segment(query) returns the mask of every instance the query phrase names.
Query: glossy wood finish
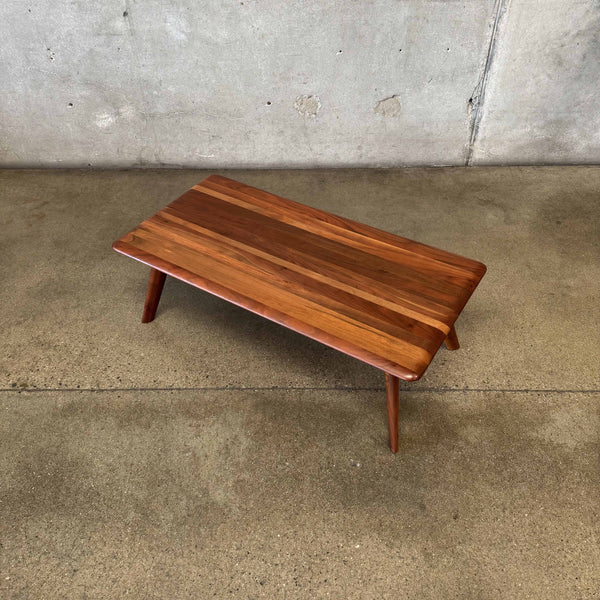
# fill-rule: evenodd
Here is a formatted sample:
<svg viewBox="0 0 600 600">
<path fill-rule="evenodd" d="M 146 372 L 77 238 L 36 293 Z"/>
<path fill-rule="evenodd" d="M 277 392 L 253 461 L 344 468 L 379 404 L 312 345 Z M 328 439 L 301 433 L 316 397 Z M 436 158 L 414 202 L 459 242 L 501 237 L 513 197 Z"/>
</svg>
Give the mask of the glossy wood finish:
<svg viewBox="0 0 600 600">
<path fill-rule="evenodd" d="M 393 453 L 397 453 L 398 449 L 398 430 L 399 426 L 398 422 L 399 408 L 399 379 L 395 376 L 385 372 L 387 408 L 388 421 L 389 439 L 390 448 Z"/>
<path fill-rule="evenodd" d="M 456 350 L 460 348 L 460 346 L 454 325 L 453 325 L 450 330 L 447 337 L 446 336 L 445 344 L 448 350 Z"/>
<path fill-rule="evenodd" d="M 151 267 L 146 298 L 142 318 L 142 323 L 147 323 L 154 320 L 156 312 L 160 299 L 166 278 L 166 274 Z"/>
<path fill-rule="evenodd" d="M 419 379 L 450 332 L 453 324 L 486 270 L 484 264 L 297 203 L 220 176 L 212 175 L 114 243 L 115 249 L 152 267 L 214 294 L 406 380 Z"/>
</svg>

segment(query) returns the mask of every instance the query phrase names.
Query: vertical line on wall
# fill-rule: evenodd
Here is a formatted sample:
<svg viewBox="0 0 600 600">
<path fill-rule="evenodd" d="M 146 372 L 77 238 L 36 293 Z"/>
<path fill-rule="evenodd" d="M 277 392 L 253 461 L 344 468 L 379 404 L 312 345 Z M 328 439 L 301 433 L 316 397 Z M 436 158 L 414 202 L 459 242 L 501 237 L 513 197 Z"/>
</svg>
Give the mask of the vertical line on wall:
<svg viewBox="0 0 600 600">
<path fill-rule="evenodd" d="M 472 156 L 479 129 L 482 116 L 482 111 L 488 79 L 488 75 L 493 61 L 498 33 L 499 23 L 507 8 L 508 0 L 496 0 L 494 8 L 494 20 L 484 68 L 469 100 L 471 106 L 470 131 L 468 149 L 465 166 L 471 166 Z"/>
</svg>

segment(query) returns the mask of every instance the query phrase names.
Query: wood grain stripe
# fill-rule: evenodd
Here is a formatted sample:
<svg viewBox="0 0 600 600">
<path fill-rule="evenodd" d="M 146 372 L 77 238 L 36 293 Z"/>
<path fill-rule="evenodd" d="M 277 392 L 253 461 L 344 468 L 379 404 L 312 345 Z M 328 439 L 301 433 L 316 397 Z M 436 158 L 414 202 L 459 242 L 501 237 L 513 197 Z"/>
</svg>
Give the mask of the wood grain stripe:
<svg viewBox="0 0 600 600">
<path fill-rule="evenodd" d="M 325 275 L 321 272 L 302 266 L 296 262 L 292 262 L 262 251 L 185 220 L 167 211 L 163 211 L 154 217 L 169 222 L 181 224 L 191 229 L 197 233 L 228 244 L 233 247 L 269 260 L 292 271 L 307 275 L 320 282 L 373 303 L 387 308 L 398 313 L 398 319 L 407 318 L 415 322 L 420 322 L 447 335 L 450 329 L 448 324 L 433 317 L 430 312 L 425 310 L 417 304 L 412 304 L 408 301 L 402 301 L 400 294 L 397 290 L 380 285 L 375 288 L 373 293 L 364 289 L 357 282 L 346 283 L 338 278 Z M 436 333 L 431 331 L 432 336 Z"/>
<path fill-rule="evenodd" d="M 231 201 L 237 200 L 270 212 L 276 218 L 285 222 L 292 221 L 308 230 L 316 229 L 315 233 L 328 237 L 337 229 L 338 234 L 350 240 L 361 241 L 373 247 L 386 247 L 408 254 L 414 254 L 443 264 L 445 268 L 454 266 L 465 276 L 471 276 L 473 272 L 485 273 L 485 266 L 476 261 L 380 230 L 358 222 L 289 200 L 218 175 L 212 175 L 193 188 L 219 194 L 224 199 Z"/>
<path fill-rule="evenodd" d="M 375 354 L 382 355 L 397 363 L 401 363 L 413 372 L 420 372 L 431 360 L 430 353 L 401 339 L 394 338 L 383 332 L 377 331 L 363 323 L 358 323 L 308 299 L 276 286 L 272 282 L 272 278 L 267 282 L 262 279 L 260 270 L 247 264 L 240 265 L 229 257 L 219 257 L 208 254 L 200 255 L 195 249 L 186 247 L 171 240 L 165 241 L 162 237 L 140 227 L 135 234 L 131 234 L 130 243 L 143 250 L 158 257 L 171 262 L 175 256 L 178 265 L 191 272 L 204 273 L 212 281 L 234 292 L 243 294 L 263 304 L 268 303 L 275 293 L 278 298 L 279 309 L 286 314 L 300 321 L 310 324 L 318 314 L 321 329 L 330 334 L 338 335 L 354 344 L 358 343 L 367 350 Z M 249 286 L 248 277 L 253 278 Z"/>
<path fill-rule="evenodd" d="M 388 359 L 367 351 L 359 345 L 355 345 L 340 337 L 329 334 L 316 326 L 304 323 L 293 318 L 272 307 L 258 302 L 218 284 L 207 277 L 191 271 L 158 257 L 124 241 L 131 233 L 113 243 L 113 249 L 120 253 L 187 283 L 270 320 L 347 354 L 352 357 L 376 367 L 407 381 L 414 381 L 419 379 L 422 375 L 411 371 L 402 365 L 395 363 Z"/>
<path fill-rule="evenodd" d="M 233 207 L 227 208 L 219 199 L 212 199 L 203 196 L 195 197 L 193 208 L 184 203 L 171 203 L 165 211 L 203 226 L 236 240 L 313 269 L 342 278 L 348 283 L 358 279 L 362 287 L 387 288 L 394 290 L 395 295 L 429 313 L 434 318 L 446 318 L 451 314 L 453 298 L 462 292 L 464 288 L 453 286 L 440 276 L 438 289 L 430 278 L 424 281 L 423 276 L 402 265 L 373 257 L 306 232 L 302 232 L 286 224 L 276 227 L 274 221 L 258 215 L 253 216 L 247 211 Z"/>
<path fill-rule="evenodd" d="M 186 224 L 166 221 L 161 215 L 156 215 L 144 223 L 140 230 L 148 230 L 160 235 L 167 229 L 171 232 L 171 238 L 181 244 L 199 250 L 204 254 L 214 255 L 218 258 L 228 256 L 235 259 L 241 269 L 246 264 L 261 269 L 261 273 L 268 275 L 271 282 L 329 308 L 336 312 L 368 325 L 423 348 L 431 353 L 435 352 L 447 334 L 441 330 L 437 330 L 425 324 L 407 318 L 402 314 L 314 279 L 311 275 L 292 270 L 275 262 L 271 256 L 260 256 L 255 253 L 249 253 L 230 245 L 226 239 L 217 240 L 196 230 L 190 230 Z"/>
<path fill-rule="evenodd" d="M 446 292 L 453 296 L 471 277 L 465 277 L 465 271 L 451 267 L 444 270 L 444 276 L 440 277 L 438 261 L 402 250 L 399 257 L 398 252 L 393 252 L 391 246 L 387 246 L 388 252 L 373 252 L 373 248 L 361 240 L 351 242 L 346 238 L 333 233 L 325 237 L 310 229 L 313 229 L 297 221 L 285 223 L 286 227 L 272 214 L 266 214 L 270 211 L 257 210 L 251 204 L 243 202 L 234 202 L 220 194 L 216 201 L 197 189 L 199 185 L 193 189 L 200 194 L 193 202 L 199 207 L 208 200 L 213 211 L 220 205 L 219 200 L 256 213 L 261 216 L 253 219 L 243 213 L 225 205 L 221 205 L 221 210 L 231 215 L 238 214 L 245 221 L 254 220 L 257 225 L 267 226 L 275 224 L 281 234 L 287 233 L 302 239 L 304 243 L 316 242 L 321 252 L 342 252 L 351 254 L 352 263 L 355 267 L 367 262 L 373 268 L 384 272 L 388 271 L 399 276 L 406 275 L 408 280 L 420 286 L 420 290 L 431 285 L 430 271 L 436 273 L 436 286 L 429 291 L 437 295 Z M 176 201 L 169 208 L 176 210 L 180 202 Z"/>
</svg>

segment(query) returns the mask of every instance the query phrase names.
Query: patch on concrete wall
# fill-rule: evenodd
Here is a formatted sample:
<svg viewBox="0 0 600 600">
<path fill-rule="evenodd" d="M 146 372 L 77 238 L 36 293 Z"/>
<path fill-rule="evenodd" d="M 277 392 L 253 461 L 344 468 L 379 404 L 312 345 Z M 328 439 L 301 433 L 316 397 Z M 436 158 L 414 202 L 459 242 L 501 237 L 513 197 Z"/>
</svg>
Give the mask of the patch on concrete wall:
<svg viewBox="0 0 600 600">
<path fill-rule="evenodd" d="M 113 114 L 107 113 L 98 113 L 95 118 L 95 123 L 99 128 L 104 129 L 109 127 L 115 122 L 116 118 Z"/>
<path fill-rule="evenodd" d="M 95 124 L 101 129 L 107 129 L 117 122 L 118 119 L 123 118 L 130 119 L 135 115 L 135 107 L 126 105 L 118 109 L 95 114 Z"/>
<path fill-rule="evenodd" d="M 294 105 L 295 108 L 300 115 L 307 116 L 312 118 L 316 117 L 322 105 L 320 100 L 318 96 L 312 95 L 304 95 L 298 97 L 295 102 Z"/>
<path fill-rule="evenodd" d="M 395 117 L 400 115 L 402 108 L 400 100 L 397 95 L 393 95 L 378 102 L 375 106 L 374 111 L 379 114 L 386 117 Z"/>
</svg>

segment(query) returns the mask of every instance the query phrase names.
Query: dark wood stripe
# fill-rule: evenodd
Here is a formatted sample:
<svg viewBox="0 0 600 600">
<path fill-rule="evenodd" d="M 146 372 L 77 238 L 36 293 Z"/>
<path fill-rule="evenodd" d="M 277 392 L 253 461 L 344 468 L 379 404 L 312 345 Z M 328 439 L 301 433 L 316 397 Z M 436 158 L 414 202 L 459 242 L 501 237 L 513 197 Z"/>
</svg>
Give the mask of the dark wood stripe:
<svg viewBox="0 0 600 600">
<path fill-rule="evenodd" d="M 170 223 L 180 224 L 202 236 L 222 242 L 232 247 L 266 259 L 289 270 L 304 274 L 316 281 L 362 298 L 379 306 L 385 307 L 414 322 L 422 323 L 447 334 L 450 328 L 447 324 L 428 315 L 417 306 L 413 308 L 409 302 L 398 299 L 396 290 L 389 290 L 389 299 L 385 298 L 380 285 L 376 288 L 377 295 L 368 291 L 362 287 L 358 287 L 343 282 L 338 278 L 332 278 L 319 271 L 315 270 L 312 264 L 310 268 L 288 261 L 281 257 L 267 253 L 260 249 L 252 247 L 180 218 L 165 211 L 161 211 L 151 219 L 158 218 Z M 388 288 L 383 287 L 383 292 Z"/>
<path fill-rule="evenodd" d="M 146 221 L 140 229 L 145 229 L 159 235 L 168 231 L 170 238 L 191 249 L 196 248 L 203 254 L 207 254 L 218 260 L 224 260 L 227 256 L 236 268 L 245 269 L 247 266 L 258 269 L 260 273 L 268 276 L 271 283 L 324 306 L 346 317 L 423 348 L 430 353 L 434 353 L 446 337 L 446 333 L 428 325 L 408 318 L 397 312 L 316 280 L 310 277 L 253 254 L 249 254 L 227 244 L 206 236 L 181 224 L 169 222 L 159 214 Z"/>
<path fill-rule="evenodd" d="M 281 210 L 269 205 L 265 202 L 257 203 L 250 203 L 245 193 L 239 193 L 232 195 L 204 185 L 197 185 L 176 202 L 180 201 L 191 192 L 196 191 L 255 212 L 273 219 L 278 223 L 285 223 L 293 226 L 303 231 L 315 234 L 321 239 L 328 239 L 357 249 L 412 269 L 421 275 L 438 275 L 440 271 L 440 260 L 419 253 L 414 249 L 409 249 L 388 243 L 379 239 L 363 235 L 344 227 L 327 222 L 303 218 L 301 214 L 293 217 L 293 212 Z M 464 280 L 473 279 L 473 272 L 465 268 L 442 262 L 444 272 L 456 279 L 458 284 Z M 341 217 L 335 218 L 344 221 Z"/>
<path fill-rule="evenodd" d="M 307 220 L 317 223 L 329 224 L 366 237 L 386 243 L 397 248 L 407 250 L 422 256 L 426 256 L 446 265 L 451 265 L 462 268 L 468 273 L 476 272 L 482 276 L 487 268 L 482 263 L 419 242 L 395 235 L 349 219 L 296 202 L 244 184 L 219 175 L 212 175 L 201 182 L 200 186 L 217 190 L 221 189 L 231 196 L 237 197 L 241 195 L 249 201 L 257 205 L 266 203 L 281 210 L 281 215 L 292 213 L 296 215 L 302 220 Z"/>
<path fill-rule="evenodd" d="M 195 192 L 193 197 L 184 196 L 166 208 L 165 212 L 179 216 L 243 243 L 300 264 L 309 265 L 318 270 L 326 270 L 336 277 L 342 272 L 348 274 L 362 287 L 376 286 L 383 284 L 397 291 L 397 295 L 437 314 L 446 315 L 450 314 L 454 297 L 464 289 L 448 280 L 447 276 L 440 276 L 437 288 L 432 280 L 409 268 L 320 237 L 274 220 L 200 193 Z"/>
<path fill-rule="evenodd" d="M 381 272 L 387 272 L 419 282 L 426 286 L 431 284 L 431 276 L 428 275 L 428 271 L 435 273 L 436 283 L 434 290 L 436 294 L 446 291 L 452 296 L 465 282 L 473 279 L 472 274 L 459 269 L 444 268 L 444 278 L 440 282 L 440 271 L 438 261 L 403 250 L 399 255 L 397 251 L 393 257 L 384 257 L 367 247 L 357 247 L 356 241 L 343 238 L 334 240 L 312 232 L 300 222 L 285 223 L 272 216 L 267 216 L 261 213 L 257 214 L 234 203 L 234 207 L 241 209 L 237 213 L 242 223 L 245 221 L 263 225 L 272 229 L 283 235 L 289 234 L 303 241 L 303 248 L 307 243 L 316 248 L 319 256 L 327 249 L 334 253 L 350 253 L 349 261 L 354 270 L 366 263 Z M 231 199 L 209 197 L 208 202 L 212 209 L 219 208 L 230 213 L 235 210 L 232 206 Z M 173 204 L 185 202 L 187 194 Z M 187 193 L 203 193 L 194 189 Z M 197 204 L 198 200 L 194 198 L 192 203 Z"/>
<path fill-rule="evenodd" d="M 243 295 L 267 307 L 273 297 L 278 297 L 277 307 L 282 313 L 308 324 L 312 324 L 318 315 L 319 328 L 331 335 L 336 335 L 374 354 L 380 354 L 396 363 L 400 363 L 415 374 L 424 370 L 431 359 L 431 355 L 426 350 L 412 345 L 401 339 L 396 339 L 383 332 L 377 332 L 363 325 L 337 315 L 325 307 L 275 286 L 271 280 L 262 280 L 256 270 L 247 265 L 244 270 L 233 270 L 231 261 L 224 263 L 215 257 L 203 254 L 140 228 L 130 238 L 131 245 L 157 257 L 170 262 L 176 257 L 177 265 L 192 273 L 202 273 L 210 280 L 234 293 Z"/>
</svg>

